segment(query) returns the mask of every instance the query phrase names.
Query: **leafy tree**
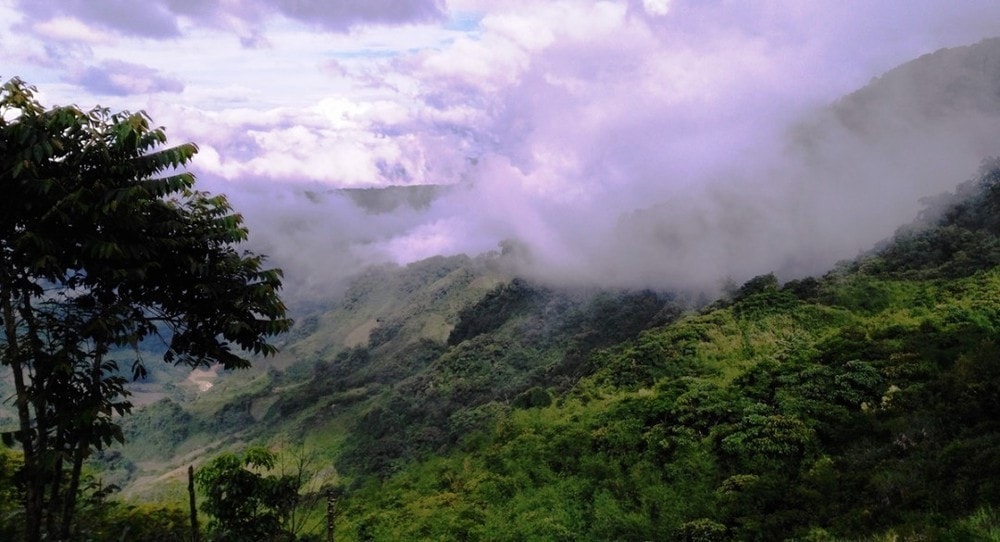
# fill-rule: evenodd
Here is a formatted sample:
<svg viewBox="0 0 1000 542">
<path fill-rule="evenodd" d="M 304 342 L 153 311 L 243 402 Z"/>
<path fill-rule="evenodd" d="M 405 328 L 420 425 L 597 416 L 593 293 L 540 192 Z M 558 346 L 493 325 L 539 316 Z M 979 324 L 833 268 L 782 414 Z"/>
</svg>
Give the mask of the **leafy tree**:
<svg viewBox="0 0 1000 542">
<path fill-rule="evenodd" d="M 295 540 L 292 521 L 299 501 L 299 491 L 302 481 L 300 476 L 290 475 L 264 475 L 259 472 L 275 469 L 277 458 L 272 452 L 262 448 L 250 448 L 242 456 L 229 453 L 220 455 L 197 471 L 195 478 L 206 498 L 202 506 L 212 519 L 208 526 L 212 539 L 223 541 L 250 541 Z"/>
<path fill-rule="evenodd" d="M 0 361 L 13 372 L 18 429 L 2 434 L 8 443 L 19 442 L 23 452 L 25 540 L 65 539 L 70 536 L 83 461 L 93 452 L 124 438 L 115 416 L 131 412 L 125 380 L 110 353 L 114 350 L 134 351 L 133 378 L 146 374 L 138 345 L 148 337 L 162 337 L 166 344 L 165 361 L 195 367 L 219 363 L 226 368 L 248 367 L 249 362 L 238 354 L 239 349 L 268 356 L 276 351 L 267 338 L 291 327 L 277 293 L 282 283 L 280 270 L 263 268 L 263 257 L 236 248 L 249 234 L 224 197 L 193 190 L 194 176 L 181 170 L 198 150 L 192 143 L 167 148 L 164 129 L 151 127 L 147 115 L 96 108 L 86 112 L 74 106 L 46 109 L 34 98 L 34 89 L 14 78 L 0 89 L 0 237 Z"/>
</svg>

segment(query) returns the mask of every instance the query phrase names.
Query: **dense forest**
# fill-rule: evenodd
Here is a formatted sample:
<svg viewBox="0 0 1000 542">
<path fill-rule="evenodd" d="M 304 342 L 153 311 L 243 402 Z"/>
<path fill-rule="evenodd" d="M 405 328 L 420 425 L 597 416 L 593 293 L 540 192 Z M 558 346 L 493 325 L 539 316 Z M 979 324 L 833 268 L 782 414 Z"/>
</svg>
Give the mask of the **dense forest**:
<svg viewBox="0 0 1000 542">
<path fill-rule="evenodd" d="M 516 283 L 502 286 L 460 314 L 458 344 L 435 362 L 432 373 L 399 384 L 400 393 L 366 413 L 370 441 L 356 441 L 338 464 L 347 471 L 370 473 L 351 488 L 344 512 L 345 534 L 376 539 L 714 540 L 845 539 L 991 539 L 1000 534 L 995 508 L 1000 496 L 1000 415 L 997 329 L 1000 324 L 1000 168 L 990 162 L 979 179 L 961 187 L 876 251 L 820 277 L 779 283 L 773 275 L 756 277 L 708 307 L 678 316 L 652 294 L 618 296 L 610 306 L 577 314 L 574 334 L 561 336 L 556 330 L 526 338 L 523 329 L 540 329 L 552 299 Z M 515 380 L 499 371 L 527 349 L 538 359 L 551 360 L 517 388 L 509 389 Z M 486 421 L 437 441 L 420 436 L 470 418 Z M 452 409 L 438 390 L 472 390 Z M 623 335 L 598 337 L 596 330 L 616 329 Z"/>
</svg>

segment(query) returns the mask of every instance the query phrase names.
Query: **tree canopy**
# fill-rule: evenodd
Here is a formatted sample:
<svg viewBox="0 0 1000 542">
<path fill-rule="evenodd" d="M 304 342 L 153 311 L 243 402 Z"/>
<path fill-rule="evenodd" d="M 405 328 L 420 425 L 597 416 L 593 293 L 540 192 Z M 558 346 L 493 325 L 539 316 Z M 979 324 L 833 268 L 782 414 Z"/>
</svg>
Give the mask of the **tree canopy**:
<svg viewBox="0 0 1000 542">
<path fill-rule="evenodd" d="M 24 454 L 25 540 L 69 538 L 82 461 L 94 450 L 124 439 L 116 417 L 131 411 L 124 378 L 111 352 L 132 351 L 131 373 L 136 378 L 146 373 L 138 346 L 142 341 L 159 336 L 165 344 L 164 360 L 194 368 L 218 363 L 228 369 L 250 365 L 241 353 L 268 355 L 276 351 L 268 338 L 287 330 L 291 324 L 279 295 L 281 270 L 264 268 L 264 257 L 242 249 L 249 232 L 223 196 L 194 190 L 195 175 L 182 169 L 198 151 L 194 143 L 168 147 L 164 128 L 152 127 L 145 113 L 115 112 L 100 107 L 85 111 L 75 106 L 44 108 L 34 96 L 34 89 L 16 78 L 0 87 L 0 254 L 0 361 L 13 372 L 18 428 L 2 434 L 7 443 L 19 442 Z"/>
<path fill-rule="evenodd" d="M 242 455 L 223 453 L 199 469 L 195 477 L 206 497 L 203 507 L 212 517 L 209 527 L 210 540 L 296 540 L 291 523 L 293 512 L 299 501 L 300 477 L 287 474 L 264 475 L 260 472 L 275 469 L 277 458 L 275 454 L 264 448 L 256 447 L 248 450 Z"/>
</svg>

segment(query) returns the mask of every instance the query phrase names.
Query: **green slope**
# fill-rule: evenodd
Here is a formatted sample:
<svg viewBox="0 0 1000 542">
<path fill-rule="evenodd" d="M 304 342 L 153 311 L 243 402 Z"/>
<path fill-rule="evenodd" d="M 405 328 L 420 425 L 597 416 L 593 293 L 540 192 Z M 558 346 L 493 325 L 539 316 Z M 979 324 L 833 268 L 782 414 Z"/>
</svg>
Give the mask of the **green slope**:
<svg viewBox="0 0 1000 542">
<path fill-rule="evenodd" d="M 182 497 L 179 467 L 252 442 L 308 449 L 319 458 L 316 481 L 340 492 L 337 535 L 341 539 L 410 540 L 803 540 L 990 539 L 1000 531 L 1000 318 L 1000 169 L 988 162 L 981 177 L 934 201 L 922 218 L 871 253 L 823 276 L 781 284 L 771 275 L 757 277 L 710 306 L 694 311 L 670 296 L 648 292 L 564 291 L 509 279 L 498 256 L 437 258 L 402 268 L 378 268 L 358 280 L 338 306 L 302 318 L 284 348 L 282 368 L 222 377 L 212 389 L 183 404 L 162 400 L 129 420 L 130 442 L 119 456 L 109 457 L 133 499 Z"/>
<path fill-rule="evenodd" d="M 586 375 L 549 404 L 498 407 L 491 425 L 462 435 L 457 449 L 402 468 L 386 480 L 364 483 L 349 494 L 339 529 L 347 538 L 471 540 L 678 540 L 885 539 L 996 539 L 1000 525 L 993 508 L 1000 505 L 1000 273 L 995 248 L 1000 232 L 1000 171 L 994 168 L 939 207 L 940 217 L 906 229 L 879 251 L 817 280 L 798 281 L 781 286 L 770 275 L 750 281 L 727 301 L 591 355 Z"/>
<path fill-rule="evenodd" d="M 127 442 L 109 479 L 125 487 L 125 494 L 133 498 L 181 496 L 185 465 L 200 462 L 221 450 L 269 440 L 277 435 L 299 443 L 305 435 L 328 435 L 327 428 L 336 428 L 359 415 L 353 410 L 377 396 L 385 381 L 397 379 L 421 368 L 418 349 L 444 343 L 459 309 L 473 301 L 507 277 L 502 259 L 492 254 L 473 259 L 463 256 L 433 258 L 404 267 L 387 266 L 372 268 L 353 283 L 341 302 L 324 305 L 313 303 L 309 312 L 296 312 L 296 326 L 285 339 L 277 358 L 240 372 L 202 375 L 209 390 L 197 393 L 187 386 L 167 387 L 168 397 L 124 420 Z M 337 368 L 325 378 L 319 374 L 331 366 Z"/>
<path fill-rule="evenodd" d="M 125 419 L 127 442 L 121 451 L 104 456 L 105 480 L 125 487 L 123 494 L 133 500 L 181 500 L 184 495 L 184 476 L 187 464 L 199 464 L 220 451 L 261 443 L 309 450 L 323 463 L 321 483 L 343 488 L 358 486 L 370 478 L 388 476 L 414 462 L 453 449 L 465 434 L 488 426 L 517 404 L 550 400 L 552 395 L 568 389 L 588 372 L 587 357 L 595 348 L 611 345 L 681 313 L 669 297 L 650 292 L 610 292 L 554 290 L 509 279 L 502 256 L 490 255 L 479 257 L 434 258 L 404 267 L 375 268 L 356 280 L 340 302 L 328 310 L 299 316 L 276 364 L 218 377 L 210 390 L 199 394 L 172 395 Z"/>
<path fill-rule="evenodd" d="M 587 352 L 635 335 L 638 331 L 675 316 L 667 297 L 650 292 L 615 292 L 556 291 L 510 279 L 503 256 L 490 254 L 479 257 L 436 257 L 403 267 L 376 267 L 355 280 L 340 302 L 325 310 L 300 314 L 276 361 L 241 372 L 204 378 L 213 386 L 201 394 L 182 388 L 124 420 L 127 441 L 121 452 L 108 454 L 106 480 L 125 487 L 124 495 L 134 499 L 181 499 L 186 465 L 197 464 L 220 451 L 258 443 L 280 442 L 315 452 L 331 467 L 323 469 L 326 483 L 344 486 L 367 476 L 386 476 L 413 460 L 452 448 L 463 433 L 487 423 L 527 392 L 548 396 L 541 388 L 566 389 L 581 376 Z M 480 317 L 494 314 L 492 324 Z"/>
</svg>

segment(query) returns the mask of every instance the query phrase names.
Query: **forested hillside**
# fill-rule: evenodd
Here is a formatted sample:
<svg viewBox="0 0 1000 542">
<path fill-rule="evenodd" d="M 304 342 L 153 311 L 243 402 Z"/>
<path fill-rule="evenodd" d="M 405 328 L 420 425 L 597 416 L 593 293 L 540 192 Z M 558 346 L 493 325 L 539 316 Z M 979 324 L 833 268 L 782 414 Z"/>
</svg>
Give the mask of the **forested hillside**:
<svg viewBox="0 0 1000 542">
<path fill-rule="evenodd" d="M 281 453 L 309 453 L 313 478 L 304 491 L 335 491 L 337 502 L 337 537 L 362 540 L 721 540 L 988 539 L 1000 535 L 1000 365 L 1000 163 L 987 162 L 978 178 L 930 202 L 923 215 L 871 252 L 822 276 L 780 283 L 772 274 L 755 277 L 707 306 L 651 291 L 617 292 L 553 289 L 506 276 L 502 255 L 434 259 L 402 268 L 375 269 L 352 285 L 341 304 L 302 318 L 284 346 L 283 368 L 221 376 L 207 393 L 177 392 L 128 420 L 128 445 L 102 458 L 103 479 L 125 485 L 127 499 L 182 501 L 185 465 L 253 444 L 269 445 Z"/>
<path fill-rule="evenodd" d="M 343 535 L 363 539 L 574 540 L 701 540 L 860 539 L 995 539 L 1000 533 L 995 507 L 1000 499 L 1000 375 L 998 337 L 1000 322 L 1000 218 L 1000 172 L 992 163 L 975 183 L 968 184 L 876 252 L 820 277 L 779 284 L 773 276 L 757 277 L 712 306 L 641 333 L 638 337 L 593 352 L 577 367 L 580 378 L 568 386 L 543 387 L 534 395 L 489 403 L 492 423 L 460 435 L 455 447 L 438 456 L 399 466 L 351 489 L 343 513 Z M 481 343 L 489 335 L 466 339 L 442 358 L 443 363 Z"/>
<path fill-rule="evenodd" d="M 327 469 L 325 483 L 340 486 L 355 484 L 369 476 L 387 476 L 412 461 L 449 450 L 468 432 L 487 428 L 511 405 L 551 400 L 552 394 L 570 389 L 587 371 L 591 352 L 635 336 L 639 331 L 675 319 L 681 310 L 670 296 L 648 292 L 614 292 L 552 289 L 509 278 L 502 254 L 488 254 L 475 259 L 466 257 L 434 258 L 402 268 L 374 268 L 354 282 L 339 304 L 302 316 L 284 344 L 275 366 L 219 376 L 208 393 L 197 393 L 186 387 L 167 386 L 167 396 L 126 421 L 127 442 L 121 455 L 113 454 L 107 478 L 128 487 L 126 493 L 149 497 L 181 494 L 183 479 L 162 479 L 162 472 L 209 453 L 250 442 L 279 438 L 316 451 L 336 466 L 336 473 Z"/>
</svg>

